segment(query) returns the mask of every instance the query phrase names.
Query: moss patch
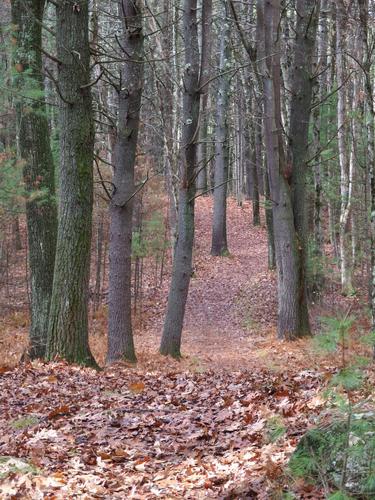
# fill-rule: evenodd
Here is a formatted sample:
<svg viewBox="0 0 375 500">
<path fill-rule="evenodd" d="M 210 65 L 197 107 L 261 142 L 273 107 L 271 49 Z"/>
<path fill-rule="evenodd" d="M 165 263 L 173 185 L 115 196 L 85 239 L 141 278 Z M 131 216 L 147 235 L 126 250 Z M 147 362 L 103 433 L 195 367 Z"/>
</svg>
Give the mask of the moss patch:
<svg viewBox="0 0 375 500">
<path fill-rule="evenodd" d="M 35 416 L 30 415 L 30 416 L 21 417 L 10 422 L 10 427 L 14 429 L 19 429 L 19 430 L 27 428 L 27 427 L 35 425 L 39 423 L 39 419 Z"/>
</svg>

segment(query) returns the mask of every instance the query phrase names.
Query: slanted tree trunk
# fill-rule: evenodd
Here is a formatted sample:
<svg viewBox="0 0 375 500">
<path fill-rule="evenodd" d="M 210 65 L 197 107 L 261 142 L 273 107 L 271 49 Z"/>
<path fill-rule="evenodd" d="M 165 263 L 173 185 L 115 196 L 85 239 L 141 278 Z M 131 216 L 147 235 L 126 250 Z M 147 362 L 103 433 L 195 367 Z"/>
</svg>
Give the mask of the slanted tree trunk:
<svg viewBox="0 0 375 500">
<path fill-rule="evenodd" d="M 110 207 L 110 214 L 111 218 L 110 229 L 109 264 L 109 323 L 107 364 L 123 358 L 130 361 L 136 361 L 132 330 L 131 309 L 131 268 L 133 196 L 135 190 L 134 181 L 134 172 L 139 125 L 141 101 L 143 86 L 143 66 L 141 62 L 143 57 L 143 44 L 142 15 L 141 2 L 132 0 L 120 0 L 119 5 L 119 13 L 122 19 L 123 31 L 122 47 L 125 61 L 122 66 L 120 74 L 121 87 L 118 91 L 119 107 L 117 133 L 114 152 L 114 192 Z"/>
<path fill-rule="evenodd" d="M 228 68 L 230 63 L 229 32 L 228 22 L 224 10 L 224 14 L 221 19 L 222 27 L 222 33 L 220 43 L 220 54 L 219 73 L 222 75 L 219 77 L 217 103 L 215 141 L 215 160 L 214 183 L 214 201 L 211 254 L 215 256 L 224 255 L 228 253 L 226 218 L 227 206 L 227 190 L 229 153 L 227 116 L 229 108 L 230 75 L 224 73 Z"/>
<path fill-rule="evenodd" d="M 183 18 L 185 53 L 182 142 L 180 157 L 180 179 L 178 209 L 178 235 L 175 247 L 171 281 L 166 315 L 160 349 L 161 354 L 170 355 L 177 358 L 181 357 L 181 339 L 185 309 L 192 270 L 192 255 L 194 235 L 194 212 L 196 189 L 196 182 L 195 178 L 197 158 L 197 145 L 200 98 L 199 87 L 199 53 L 197 29 L 197 0 L 184 0 L 183 9 Z"/>
<path fill-rule="evenodd" d="M 15 75 L 17 124 L 21 157 L 25 163 L 23 175 L 28 195 L 26 206 L 30 274 L 31 310 L 31 321 L 29 333 L 30 344 L 28 354 L 32 358 L 44 358 L 46 350 L 47 334 L 54 267 L 57 227 L 57 214 L 55 198 L 54 166 L 50 144 L 49 128 L 45 104 L 41 54 L 42 38 L 42 25 L 45 0 L 12 0 L 12 20 L 15 29 L 14 33 L 16 44 L 13 57 L 19 71 Z M 32 99 L 28 99 L 28 95 L 32 95 Z"/>
<path fill-rule="evenodd" d="M 63 1 L 56 3 L 56 32 L 57 56 L 60 61 L 58 75 L 58 91 L 60 95 L 60 153 L 58 231 L 55 265 L 48 334 L 47 357 L 51 360 L 58 356 L 68 361 L 88 365 L 95 364 L 88 345 L 88 294 L 92 222 L 93 184 L 93 155 L 94 135 L 93 116 L 90 83 L 90 55 L 88 35 L 88 0 L 77 0 L 74 4 Z"/>
</svg>

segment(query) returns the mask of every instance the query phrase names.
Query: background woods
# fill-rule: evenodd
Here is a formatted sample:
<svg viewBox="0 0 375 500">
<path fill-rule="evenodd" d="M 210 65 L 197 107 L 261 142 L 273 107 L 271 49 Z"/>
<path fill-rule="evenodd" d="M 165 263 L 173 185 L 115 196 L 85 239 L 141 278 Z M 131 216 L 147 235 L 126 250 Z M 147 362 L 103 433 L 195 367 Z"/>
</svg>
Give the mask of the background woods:
<svg viewBox="0 0 375 500">
<path fill-rule="evenodd" d="M 162 0 L 5 0 L 0 5 L 0 378 L 7 398 L 0 426 L 5 437 L 0 439 L 0 477 L 13 492 L 50 491 L 52 470 L 58 488 L 84 495 L 95 484 L 100 495 L 122 498 L 133 491 L 142 498 L 203 498 L 205 491 L 219 498 L 275 498 L 343 498 L 373 498 L 375 481 L 368 436 L 373 434 L 373 366 L 375 311 L 375 120 L 374 95 L 375 5 L 373 0 Z M 314 423 L 320 431 L 327 424 L 340 436 L 331 446 L 339 458 L 335 462 L 317 436 L 303 433 Z M 2 472 L 2 455 L 16 461 L 13 476 Z M 79 467 L 70 462 L 73 454 L 87 472 L 88 483 L 79 482 Z M 84 417 L 105 434 L 94 436 L 84 431 Z M 357 456 L 352 455 L 350 436 L 358 431 Z M 73 403 L 71 395 L 82 387 L 82 402 Z M 52 454 L 55 443 L 63 442 L 61 457 Z M 69 448 L 68 426 L 79 451 Z M 126 445 L 113 432 L 121 426 Z M 58 386 L 65 376 L 66 398 Z M 331 354 L 317 355 L 322 343 Z M 13 394 L 15 386 L 25 388 L 18 396 Z M 309 456 L 312 441 L 319 451 Z M 121 484 L 115 474 L 128 475 Z M 360 417 L 363 427 L 352 427 Z M 19 417 L 28 421 L 17 428 Z"/>
</svg>

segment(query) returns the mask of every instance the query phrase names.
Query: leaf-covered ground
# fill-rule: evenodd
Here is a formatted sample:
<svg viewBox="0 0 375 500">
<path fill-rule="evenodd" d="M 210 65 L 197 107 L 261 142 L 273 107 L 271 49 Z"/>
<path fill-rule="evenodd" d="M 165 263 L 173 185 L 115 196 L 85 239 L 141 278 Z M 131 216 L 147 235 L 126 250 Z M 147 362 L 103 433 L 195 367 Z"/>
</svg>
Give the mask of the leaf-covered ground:
<svg viewBox="0 0 375 500">
<path fill-rule="evenodd" d="M 15 365 L 27 341 L 27 315 L 19 308 L 17 313 L 2 319 L 0 334 L 2 353 L 0 375 L 0 498 L 60 499 L 73 498 L 140 498 L 224 498 L 282 498 L 282 492 L 292 488 L 298 498 L 323 498 L 320 493 L 302 482 L 294 484 L 284 467 L 299 439 L 324 406 L 321 393 L 335 366 L 335 357 L 318 357 L 308 339 L 290 343 L 275 340 L 276 308 L 275 275 L 266 269 L 266 235 L 264 227 L 252 228 L 248 203 L 239 208 L 232 199 L 229 204 L 228 217 L 230 256 L 221 258 L 209 256 L 212 206 L 210 199 L 198 199 L 197 210 L 197 235 L 194 259 L 194 276 L 192 280 L 183 337 L 184 359 L 179 363 L 157 355 L 167 295 L 168 279 L 158 289 L 152 286 L 154 276 L 146 277 L 142 323 L 137 327 L 136 344 L 140 360 L 136 368 L 121 364 L 97 372 L 60 363 Z M 105 357 L 105 307 L 92 318 L 90 343 L 96 358 L 103 365 Z M 344 310 L 350 301 L 353 310 L 359 306 L 358 298 L 342 299 L 331 286 L 327 309 Z"/>
<path fill-rule="evenodd" d="M 13 472 L 0 483 L 1 498 L 19 494 L 23 498 L 70 498 L 75 495 L 81 498 L 238 498 L 243 494 L 250 498 L 269 498 L 270 492 L 283 489 L 289 480 L 281 472 L 286 460 L 306 426 L 306 419 L 320 409 L 321 401 L 317 394 L 321 377 L 316 372 L 302 371 L 296 376 L 272 374 L 264 370 L 196 373 L 170 370 L 143 372 L 121 365 L 98 373 L 92 370 L 66 366 L 62 363 L 46 365 L 36 363 L 1 374 L 0 456 L 19 457 L 31 468 L 17 472 L 17 462 L 7 465 Z"/>
</svg>

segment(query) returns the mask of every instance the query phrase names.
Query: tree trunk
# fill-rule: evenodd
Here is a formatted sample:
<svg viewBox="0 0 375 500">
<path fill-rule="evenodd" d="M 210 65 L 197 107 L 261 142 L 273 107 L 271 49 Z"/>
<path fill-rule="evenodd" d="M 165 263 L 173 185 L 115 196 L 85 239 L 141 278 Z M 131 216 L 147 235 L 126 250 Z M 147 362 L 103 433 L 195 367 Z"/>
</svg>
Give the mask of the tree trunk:
<svg viewBox="0 0 375 500">
<path fill-rule="evenodd" d="M 57 4 L 56 11 L 57 24 L 56 31 L 57 56 L 60 61 L 58 75 L 58 90 L 60 98 L 60 154 L 58 232 L 55 265 L 48 334 L 47 357 L 51 360 L 58 356 L 68 361 L 88 365 L 95 364 L 88 345 L 88 294 L 92 222 L 93 184 L 93 157 L 94 135 L 93 116 L 90 83 L 90 55 L 88 35 L 88 0 L 78 0 L 73 4 L 64 1 Z"/>
<path fill-rule="evenodd" d="M 267 156 L 266 156 L 266 164 L 263 177 L 265 198 L 265 214 L 267 233 L 268 260 L 268 270 L 276 270 L 276 261 L 275 242 L 274 231 L 272 203 L 270 196 L 269 171 L 268 165 Z"/>
<path fill-rule="evenodd" d="M 141 1 L 121 0 L 119 4 L 119 12 L 122 17 L 123 30 L 124 36 L 121 44 L 123 48 L 125 61 L 121 69 L 121 87 L 118 92 L 119 104 L 117 134 L 114 153 L 114 193 L 110 206 L 111 221 L 110 225 L 109 270 L 109 324 L 107 364 L 123 358 L 129 361 L 136 361 L 132 330 L 131 309 L 131 262 L 132 230 L 134 182 L 134 172 L 138 135 L 143 84 L 143 64 L 141 63 L 143 56 L 143 41 Z"/>
<path fill-rule="evenodd" d="M 346 140 L 347 133 L 346 120 L 346 111 L 345 62 L 344 55 L 346 48 L 345 31 L 346 17 L 346 9 L 342 0 L 339 0 L 336 4 L 336 72 L 338 91 L 337 105 L 338 151 L 340 170 L 340 193 L 341 201 L 339 231 L 341 282 L 342 293 L 346 295 L 352 293 L 353 289 L 352 282 L 351 254 L 350 235 L 350 221 L 352 194 L 352 176 L 353 170 L 349 168 Z"/>
<path fill-rule="evenodd" d="M 228 166 L 229 161 L 228 148 L 228 129 L 227 118 L 229 107 L 230 74 L 224 74 L 219 77 L 217 103 L 215 142 L 215 163 L 214 186 L 214 201 L 211 254 L 215 256 L 228 254 L 227 233 L 226 225 Z M 223 73 L 230 63 L 229 29 L 227 20 L 224 12 L 222 18 L 222 33 L 220 43 L 220 54 L 219 73 Z"/>
<path fill-rule="evenodd" d="M 40 48 L 42 44 L 42 24 L 45 0 L 12 0 L 12 21 L 16 28 L 17 43 L 14 54 L 14 61 L 21 71 L 16 73 L 15 84 L 17 89 L 16 104 L 17 122 L 21 157 L 25 162 L 23 177 L 28 194 L 26 205 L 30 275 L 31 273 L 31 321 L 29 334 L 30 344 L 28 353 L 31 358 L 41 358 L 45 356 L 55 257 L 57 226 L 57 215 L 55 195 L 54 166 L 50 144 L 49 128 L 45 103 L 42 69 L 42 58 Z M 27 97 L 32 93 L 32 100 Z"/>
<path fill-rule="evenodd" d="M 95 284 L 93 302 L 93 310 L 96 311 L 98 310 L 101 303 L 101 293 L 102 277 L 103 257 L 104 235 L 104 214 L 99 211 L 98 218 L 96 236 L 96 261 Z"/>
<path fill-rule="evenodd" d="M 322 107 L 317 104 L 313 110 L 313 139 L 314 165 L 313 170 L 314 180 L 313 241 L 312 254 L 311 256 L 313 260 L 312 267 L 313 270 L 308 284 L 310 293 L 313 299 L 319 299 L 324 286 L 324 275 L 322 263 L 324 239 L 322 221 L 323 193 L 323 168 L 321 150 Z M 315 81 L 314 96 L 314 100 L 319 102 L 323 99 L 327 92 L 327 63 L 328 41 L 328 0 L 323 0 L 321 4 L 321 12 L 317 38 L 317 49 L 318 57 L 315 66 L 315 71 L 324 71 Z"/>
<path fill-rule="evenodd" d="M 259 182 L 258 174 L 259 168 L 258 168 L 261 161 L 261 151 L 260 128 L 260 123 L 254 123 L 254 129 L 252 132 L 252 156 L 251 160 L 252 186 L 252 198 L 253 220 L 253 226 L 260 226 L 260 215 Z"/>
<path fill-rule="evenodd" d="M 302 334 L 309 334 L 310 330 L 308 314 L 306 269 L 308 232 L 307 227 L 307 194 L 306 187 L 307 181 L 308 137 L 313 85 L 312 71 L 314 66 L 313 61 L 320 7 L 320 0 L 297 0 L 296 5 L 297 18 L 295 27 L 296 35 L 294 47 L 293 70 L 291 78 L 291 98 L 289 128 L 288 161 L 287 169 L 291 169 L 291 190 L 295 228 L 298 245 L 297 247 L 299 267 L 298 286 L 299 321 Z"/>
<path fill-rule="evenodd" d="M 200 97 L 198 85 L 199 77 L 199 52 L 197 30 L 197 0 L 184 0 L 183 15 L 185 50 L 185 61 L 183 111 L 182 144 L 180 155 L 180 180 L 178 210 L 178 235 L 175 248 L 171 283 L 169 292 L 167 309 L 160 349 L 161 354 L 170 355 L 177 358 L 181 357 L 180 347 L 185 309 L 192 270 L 192 255 L 194 235 L 194 212 L 196 188 L 196 182 L 195 178 L 197 157 L 197 139 L 199 123 L 199 113 Z"/>
<path fill-rule="evenodd" d="M 280 20 L 280 0 L 267 0 L 264 7 L 264 28 L 266 59 L 264 66 L 264 95 L 265 137 L 273 213 L 276 255 L 278 275 L 278 295 L 279 305 L 278 334 L 279 338 L 294 339 L 310 333 L 306 296 L 304 256 L 305 215 L 304 211 L 305 169 L 307 138 L 311 93 L 310 71 L 316 28 L 317 13 L 315 4 L 308 7 L 306 0 L 297 1 L 296 48 L 294 59 L 294 70 L 293 74 L 290 129 L 293 142 L 289 146 L 289 164 L 285 161 L 281 128 L 280 79 L 280 56 L 278 36 L 278 27 Z M 297 131 L 295 124 L 298 118 L 303 121 L 299 125 L 302 131 Z M 258 2 L 259 11 L 262 16 L 261 2 Z M 297 171 L 301 178 L 297 179 Z"/>
<path fill-rule="evenodd" d="M 367 133 L 367 156 L 368 170 L 370 174 L 370 238 L 371 242 L 370 253 L 370 304 L 372 319 L 372 332 L 375 332 L 375 121 L 374 92 L 372 75 L 371 71 L 373 63 L 373 45 L 368 33 L 369 28 L 368 23 L 368 0 L 358 0 L 360 13 L 361 31 L 362 40 L 365 57 L 362 65 L 365 75 L 365 86 L 367 119 L 366 123 Z M 374 358 L 375 356 L 375 346 L 374 348 Z"/>
<path fill-rule="evenodd" d="M 208 185 L 207 180 L 207 144 L 208 122 L 208 107 L 209 85 L 207 83 L 210 77 L 210 61 L 212 38 L 211 40 L 212 17 L 212 0 L 206 0 L 202 2 L 202 17 L 205 21 L 202 25 L 201 36 L 202 40 L 201 45 L 201 58 L 200 79 L 199 86 L 205 85 L 202 91 L 201 108 L 200 112 L 202 117 L 199 136 L 199 143 L 197 147 L 197 166 L 198 170 L 197 181 L 197 192 L 202 194 L 207 192 Z"/>
</svg>

